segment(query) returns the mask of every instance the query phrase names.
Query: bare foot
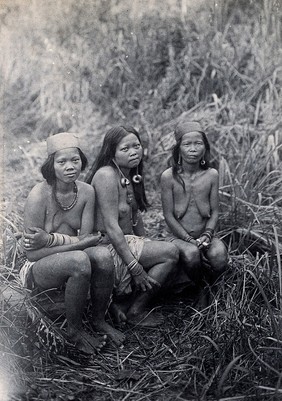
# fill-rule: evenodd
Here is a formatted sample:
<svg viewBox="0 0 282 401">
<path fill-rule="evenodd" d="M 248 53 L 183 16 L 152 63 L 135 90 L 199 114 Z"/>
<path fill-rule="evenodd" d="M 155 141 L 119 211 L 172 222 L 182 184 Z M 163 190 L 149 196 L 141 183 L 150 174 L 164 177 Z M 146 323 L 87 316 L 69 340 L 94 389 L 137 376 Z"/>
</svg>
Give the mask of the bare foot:
<svg viewBox="0 0 282 401">
<path fill-rule="evenodd" d="M 104 321 L 100 321 L 102 322 L 92 322 L 92 326 L 94 330 L 100 333 L 105 333 L 107 336 L 107 338 L 111 339 L 114 344 L 118 346 L 121 346 L 125 340 L 125 334 L 124 334 L 120 331 L 112 327 L 111 325 Z"/>
<path fill-rule="evenodd" d="M 122 309 L 119 304 L 113 302 L 110 306 L 110 313 L 112 316 L 115 323 L 120 326 L 124 325 L 127 320 L 126 314 L 125 313 Z"/>
<path fill-rule="evenodd" d="M 127 317 L 127 322 L 132 325 L 137 326 L 146 327 L 150 327 L 152 328 L 160 326 L 164 321 L 164 317 L 161 313 L 150 310 L 152 311 L 147 311 L 139 313 L 138 315 L 136 314 L 128 314 Z"/>
<path fill-rule="evenodd" d="M 79 331 L 69 336 L 70 341 L 76 346 L 79 350 L 89 354 L 92 354 L 101 351 L 101 350 L 106 344 L 107 335 L 96 337 L 90 335 L 84 331 Z"/>
</svg>

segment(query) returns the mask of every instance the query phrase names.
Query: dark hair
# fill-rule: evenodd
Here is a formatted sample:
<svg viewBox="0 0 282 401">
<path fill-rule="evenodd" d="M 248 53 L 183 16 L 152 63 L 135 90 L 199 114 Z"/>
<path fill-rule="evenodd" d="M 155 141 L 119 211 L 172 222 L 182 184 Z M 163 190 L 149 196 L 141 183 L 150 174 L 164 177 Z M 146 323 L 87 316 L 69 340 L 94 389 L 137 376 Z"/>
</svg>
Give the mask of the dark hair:
<svg viewBox="0 0 282 401">
<path fill-rule="evenodd" d="M 41 168 L 41 172 L 43 176 L 46 180 L 49 185 L 53 185 L 55 183 L 56 179 L 55 171 L 54 166 L 54 159 L 55 153 L 49 155 L 45 162 L 43 164 Z M 78 149 L 82 164 L 81 171 L 83 171 L 86 167 L 88 163 L 87 157 L 85 155 L 79 148 Z"/>
<path fill-rule="evenodd" d="M 117 147 L 121 140 L 130 134 L 134 134 L 142 145 L 139 133 L 132 127 L 118 126 L 110 129 L 105 135 L 101 149 L 96 159 L 93 163 L 85 179 L 86 183 L 91 183 L 93 178 L 95 174 L 101 167 L 106 166 L 111 166 L 115 169 L 118 169 L 115 165 L 112 160 L 114 159 Z M 132 182 L 134 193 L 139 209 L 142 211 L 146 210 L 148 205 L 145 192 L 144 183 L 142 179 L 142 182 L 137 184 Z M 143 171 L 143 161 L 141 160 L 138 166 L 138 174 L 142 175 Z M 136 173 L 136 169 L 132 169 L 130 172 L 130 176 L 133 177 Z"/>
<path fill-rule="evenodd" d="M 183 187 L 185 191 L 185 184 L 182 178 L 179 173 L 179 169 L 180 167 L 178 163 L 179 161 L 180 152 L 180 148 L 182 141 L 182 136 L 176 143 L 173 148 L 172 151 L 172 155 L 168 163 L 169 166 L 172 167 L 172 173 L 174 178 L 183 186 Z M 203 165 L 200 163 L 199 165 L 201 169 L 206 170 L 210 167 L 210 146 L 209 142 L 205 133 L 200 131 L 205 147 L 205 157 L 204 155 L 205 164 Z"/>
</svg>

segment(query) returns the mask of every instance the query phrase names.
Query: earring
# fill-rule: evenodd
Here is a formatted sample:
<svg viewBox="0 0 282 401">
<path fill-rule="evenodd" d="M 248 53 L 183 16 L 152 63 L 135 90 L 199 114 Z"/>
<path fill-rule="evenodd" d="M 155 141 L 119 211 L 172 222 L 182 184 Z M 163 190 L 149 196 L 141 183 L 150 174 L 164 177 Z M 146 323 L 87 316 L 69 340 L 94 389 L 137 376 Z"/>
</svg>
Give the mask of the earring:
<svg viewBox="0 0 282 401">
<path fill-rule="evenodd" d="M 138 184 L 142 182 L 142 177 L 139 173 L 138 175 L 138 165 L 136 169 L 136 173 L 137 174 L 133 175 L 132 180 L 135 184 Z"/>
<path fill-rule="evenodd" d="M 201 167 L 202 166 L 205 166 L 206 162 L 203 158 L 200 162 Z"/>
<path fill-rule="evenodd" d="M 182 163 L 182 158 L 180 154 L 179 155 L 177 165 L 177 169 L 178 173 L 182 173 L 183 172 Z"/>
<path fill-rule="evenodd" d="M 121 176 L 120 181 L 122 187 L 124 188 L 130 184 L 130 183 L 129 179 L 125 177 L 125 176 L 119 167 L 116 163 L 114 159 L 112 159 L 113 164 L 115 165 L 119 172 Z"/>
</svg>

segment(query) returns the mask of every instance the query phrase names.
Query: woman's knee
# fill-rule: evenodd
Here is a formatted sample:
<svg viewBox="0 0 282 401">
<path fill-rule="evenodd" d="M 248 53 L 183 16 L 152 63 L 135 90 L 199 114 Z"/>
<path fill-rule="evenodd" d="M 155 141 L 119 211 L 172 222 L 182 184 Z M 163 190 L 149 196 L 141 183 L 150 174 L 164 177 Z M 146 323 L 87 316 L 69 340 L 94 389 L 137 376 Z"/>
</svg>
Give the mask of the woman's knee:
<svg viewBox="0 0 282 401">
<path fill-rule="evenodd" d="M 167 242 L 165 248 L 164 246 L 163 254 L 165 258 L 166 262 L 168 259 L 171 263 L 175 264 L 178 262 L 179 258 L 179 249 L 172 243 Z"/>
<path fill-rule="evenodd" d="M 86 250 L 87 253 L 90 259 L 92 264 L 95 269 L 104 270 L 109 270 L 113 269 L 113 260 L 110 252 L 108 248 L 103 246 L 99 246 L 91 248 L 90 248 Z"/>
<path fill-rule="evenodd" d="M 210 251 L 208 257 L 211 265 L 214 271 L 221 272 L 222 272 L 227 269 L 228 258 L 228 254 L 226 249 L 224 245 L 221 247 L 210 249 Z"/>
<path fill-rule="evenodd" d="M 81 251 L 75 251 L 71 256 L 71 271 L 73 276 L 77 277 L 81 277 L 88 278 L 90 281 L 91 273 L 91 265 L 90 260 L 88 256 L 85 252 Z"/>
<path fill-rule="evenodd" d="M 201 261 L 200 252 L 197 246 L 189 246 L 189 248 L 187 247 L 183 253 L 182 251 L 182 258 L 185 262 L 188 265 L 192 267 L 194 266 L 198 266 L 199 265 Z"/>
</svg>

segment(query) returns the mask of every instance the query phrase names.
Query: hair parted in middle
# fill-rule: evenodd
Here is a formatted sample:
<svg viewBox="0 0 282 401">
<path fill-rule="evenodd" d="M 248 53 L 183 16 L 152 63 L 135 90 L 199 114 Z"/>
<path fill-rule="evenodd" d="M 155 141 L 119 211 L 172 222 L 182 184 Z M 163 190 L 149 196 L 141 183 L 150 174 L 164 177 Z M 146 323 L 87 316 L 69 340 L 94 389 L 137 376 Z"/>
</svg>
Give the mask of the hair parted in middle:
<svg viewBox="0 0 282 401">
<path fill-rule="evenodd" d="M 121 140 L 130 134 L 135 134 L 142 147 L 141 139 L 139 134 L 137 130 L 131 126 L 117 126 L 110 129 L 105 135 L 101 149 L 96 159 L 92 165 L 87 175 L 86 180 L 87 183 L 91 183 L 94 176 L 97 171 L 102 167 L 106 166 L 110 166 L 117 170 L 117 168 L 113 160 L 115 156 L 117 147 Z M 139 183 L 132 182 L 134 192 L 137 203 L 140 210 L 143 211 L 147 209 L 148 203 L 146 197 L 144 185 L 143 180 Z M 143 169 L 143 161 L 142 158 L 138 166 L 138 172 L 142 177 Z M 130 172 L 131 179 L 136 173 L 137 168 L 133 168 Z"/>
<path fill-rule="evenodd" d="M 175 136 L 177 139 L 175 144 L 172 150 L 172 155 L 169 160 L 168 163 L 169 166 L 172 167 L 172 173 L 174 178 L 183 186 L 183 187 L 185 191 L 185 185 L 183 180 L 179 173 L 180 168 L 179 164 L 179 160 L 181 160 L 180 148 L 182 141 L 183 135 L 179 137 L 178 139 L 176 135 Z M 203 170 L 207 170 L 210 166 L 210 145 L 206 135 L 203 131 L 197 131 L 201 134 L 204 144 L 205 148 L 205 152 L 204 159 L 205 163 L 203 164 L 199 163 L 200 168 Z"/>
</svg>

